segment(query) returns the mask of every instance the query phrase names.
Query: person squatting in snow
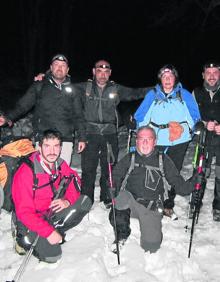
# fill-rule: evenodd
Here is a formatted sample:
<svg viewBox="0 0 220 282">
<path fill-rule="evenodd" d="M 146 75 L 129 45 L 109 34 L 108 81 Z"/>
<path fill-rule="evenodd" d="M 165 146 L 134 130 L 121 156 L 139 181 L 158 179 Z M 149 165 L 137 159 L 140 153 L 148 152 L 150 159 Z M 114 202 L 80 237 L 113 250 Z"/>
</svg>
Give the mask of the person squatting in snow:
<svg viewBox="0 0 220 282">
<path fill-rule="evenodd" d="M 115 207 L 118 244 L 123 245 L 131 233 L 130 224 L 130 216 L 139 219 L 141 236 L 140 239 L 140 245 L 145 251 L 156 252 L 160 247 L 162 240 L 162 227 L 163 205 L 167 195 L 166 185 L 168 184 L 173 186 L 177 194 L 182 195 L 188 195 L 193 191 L 196 179 L 196 174 L 186 181 L 183 178 L 180 174 L 174 163 L 168 155 L 160 152 L 156 146 L 156 135 L 154 129 L 148 126 L 144 126 L 137 129 L 136 148 L 136 152 L 132 153 L 128 153 L 125 157 L 120 160 L 113 170 L 113 179 L 115 191 Z M 112 209 L 109 215 L 111 225 L 114 226 Z M 160 161 L 163 165 L 161 166 Z M 114 241 L 113 248 L 115 243 Z"/>
<path fill-rule="evenodd" d="M 80 179 L 77 173 L 69 167 L 65 161 L 59 157 L 62 146 L 61 133 L 55 130 L 47 130 L 40 136 L 39 143 L 39 150 L 30 155 L 29 160 L 33 165 L 33 169 L 24 161 L 15 173 L 12 186 L 12 196 L 15 208 L 16 242 L 15 247 L 17 252 L 21 254 L 29 249 L 37 236 L 40 236 L 34 249 L 33 254 L 42 261 L 53 263 L 60 259 L 62 253 L 60 243 L 65 241 L 65 232 L 80 223 L 91 207 L 92 203 L 88 196 L 80 195 Z"/>
</svg>

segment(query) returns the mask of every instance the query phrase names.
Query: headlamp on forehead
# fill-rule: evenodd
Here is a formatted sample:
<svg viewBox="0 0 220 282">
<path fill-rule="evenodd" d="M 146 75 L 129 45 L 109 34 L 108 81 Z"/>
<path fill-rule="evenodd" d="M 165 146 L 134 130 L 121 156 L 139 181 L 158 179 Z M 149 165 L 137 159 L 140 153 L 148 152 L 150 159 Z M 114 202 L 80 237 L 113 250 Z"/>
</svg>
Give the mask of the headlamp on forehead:
<svg viewBox="0 0 220 282">
<path fill-rule="evenodd" d="M 98 64 L 100 65 L 96 65 L 95 68 L 99 68 L 110 69 L 110 65 L 102 64 Z"/>
<path fill-rule="evenodd" d="M 220 64 L 216 62 L 211 61 L 206 63 L 205 63 L 203 67 L 204 72 L 207 68 L 218 68 L 220 71 Z"/>
<path fill-rule="evenodd" d="M 173 73 L 171 69 L 165 68 L 167 69 L 162 70 L 161 72 L 161 76 L 165 73 Z"/>
<path fill-rule="evenodd" d="M 158 77 L 159 83 L 161 83 L 161 79 L 164 74 L 167 73 L 172 73 L 175 77 L 175 84 L 177 84 L 179 80 L 179 78 L 178 73 L 176 69 L 173 65 L 168 64 L 166 65 L 165 65 L 160 69 L 158 73 Z"/>
<path fill-rule="evenodd" d="M 51 65 L 55 60 L 66 62 L 68 65 L 68 61 L 67 57 L 62 54 L 58 54 L 54 56 L 51 61 Z"/>
</svg>

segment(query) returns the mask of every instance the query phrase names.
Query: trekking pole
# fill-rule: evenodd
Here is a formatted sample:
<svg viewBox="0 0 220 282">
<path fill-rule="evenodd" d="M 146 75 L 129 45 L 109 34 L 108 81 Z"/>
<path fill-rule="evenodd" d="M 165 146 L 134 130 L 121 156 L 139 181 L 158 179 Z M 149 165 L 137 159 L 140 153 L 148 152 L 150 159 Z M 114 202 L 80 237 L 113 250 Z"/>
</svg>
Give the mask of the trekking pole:
<svg viewBox="0 0 220 282">
<path fill-rule="evenodd" d="M 7 280 L 6 282 L 19 282 L 22 275 L 23 274 L 26 267 L 29 262 L 32 255 L 34 249 L 39 239 L 39 234 L 35 239 L 31 246 L 31 247 L 25 256 L 24 261 L 23 259 L 22 263 L 18 269 L 13 279 L 14 280 L 9 280 L 9 281 Z"/>
<path fill-rule="evenodd" d="M 109 176 L 110 192 L 112 204 L 113 219 L 114 225 L 115 240 L 116 244 L 116 249 L 117 255 L 118 265 L 120 265 L 120 253 L 118 240 L 117 231 L 116 217 L 115 206 L 114 196 L 112 191 L 113 187 L 112 169 L 112 166 L 115 160 L 114 157 L 111 144 L 110 145 L 107 141 L 107 156 L 108 168 Z"/>
<path fill-rule="evenodd" d="M 189 247 L 188 254 L 188 258 L 190 258 L 192 244 L 194 231 L 195 223 L 197 225 L 200 212 L 201 205 L 202 199 L 206 184 L 205 173 L 205 163 L 208 157 L 208 153 L 206 151 L 206 137 L 207 137 L 206 133 L 207 133 L 205 128 L 203 127 L 204 128 L 200 131 L 199 142 L 199 146 L 198 153 L 199 157 L 197 159 L 198 164 L 197 169 L 197 180 L 194 189 L 194 197 L 192 197 L 194 208 L 193 213 L 191 230 Z"/>
<path fill-rule="evenodd" d="M 24 272 L 25 269 L 29 262 L 35 247 L 36 247 L 37 244 L 40 237 L 38 234 L 34 241 L 31 245 L 30 249 L 29 249 L 24 258 L 13 279 L 14 280 L 8 280 L 5 282 L 19 282 L 21 277 Z M 58 199 L 63 191 L 64 191 L 66 187 L 64 181 L 65 183 L 65 181 L 64 177 L 62 181 L 61 179 L 60 187 L 57 191 L 57 193 L 53 200 Z M 49 219 L 51 216 L 53 212 L 51 208 L 48 212 L 47 218 Z"/>
<path fill-rule="evenodd" d="M 129 153 L 130 149 L 131 136 L 132 132 L 131 134 L 132 130 L 130 128 L 128 134 L 127 148 L 127 153 Z"/>
<path fill-rule="evenodd" d="M 198 159 L 200 151 L 200 136 L 199 139 L 196 143 L 195 151 L 194 154 L 192 162 L 193 171 L 193 175 L 195 173 L 196 169 L 198 166 Z M 188 207 L 186 222 L 185 229 L 186 233 L 188 229 L 188 220 L 190 216 L 190 211 L 192 203 L 193 198 L 192 197 L 192 193 L 191 193 L 189 198 Z M 201 133 L 201 131 L 197 131 L 196 134 L 200 135 Z"/>
</svg>

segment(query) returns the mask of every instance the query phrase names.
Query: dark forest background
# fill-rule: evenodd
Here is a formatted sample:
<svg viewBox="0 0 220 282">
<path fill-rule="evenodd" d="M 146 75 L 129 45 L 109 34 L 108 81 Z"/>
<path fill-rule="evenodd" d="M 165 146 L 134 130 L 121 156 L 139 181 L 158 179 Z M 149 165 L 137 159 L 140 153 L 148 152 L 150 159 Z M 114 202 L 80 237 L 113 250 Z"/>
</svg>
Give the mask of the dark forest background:
<svg viewBox="0 0 220 282">
<path fill-rule="evenodd" d="M 110 61 L 113 69 L 112 79 L 119 83 L 130 86 L 149 86 L 155 84 L 158 69 L 164 64 L 171 63 L 177 67 L 182 84 L 190 90 L 202 82 L 201 78 L 202 66 L 207 60 L 212 59 L 220 61 L 220 0 L 165 0 L 161 1 L 141 0 L 132 1 L 96 0 L 64 0 L 60 1 L 52 0 L 7 0 L 1 10 L 1 45 L 0 60 L 1 64 L 0 75 L 1 94 L 0 108 L 7 108 L 13 107 L 18 97 L 23 94 L 26 88 L 32 83 L 34 75 L 48 69 L 51 57 L 57 53 L 64 53 L 70 60 L 70 73 L 74 82 L 83 81 L 90 77 L 93 64 L 97 59 L 104 58 Z"/>
</svg>

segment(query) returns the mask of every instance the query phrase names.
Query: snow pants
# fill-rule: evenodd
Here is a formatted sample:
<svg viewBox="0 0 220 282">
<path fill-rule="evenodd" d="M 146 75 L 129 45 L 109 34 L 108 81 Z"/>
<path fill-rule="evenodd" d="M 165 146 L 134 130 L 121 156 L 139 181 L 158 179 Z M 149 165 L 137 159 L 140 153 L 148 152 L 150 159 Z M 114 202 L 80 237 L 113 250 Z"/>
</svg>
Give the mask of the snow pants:
<svg viewBox="0 0 220 282">
<path fill-rule="evenodd" d="M 101 172 L 100 185 L 101 190 L 100 195 L 100 201 L 108 202 L 111 199 L 109 194 L 108 181 L 109 175 L 108 171 L 107 152 L 107 142 L 112 145 L 112 150 L 116 163 L 118 156 L 118 142 L 116 134 L 107 134 L 103 135 L 99 134 L 91 134 L 87 136 L 88 144 L 82 154 L 81 164 L 82 168 L 82 194 L 88 195 L 94 203 L 94 193 L 96 176 L 97 172 L 97 168 L 100 161 Z"/>
<path fill-rule="evenodd" d="M 140 230 L 141 235 L 140 238 L 140 244 L 142 248 L 146 251 L 150 251 L 152 253 L 157 251 L 160 247 L 162 240 L 162 215 L 156 210 L 158 209 L 152 210 L 147 208 L 143 205 L 137 202 L 129 191 L 121 191 L 117 197 L 115 198 L 116 216 L 117 235 L 119 240 L 123 238 L 123 236 L 125 240 L 130 234 L 130 225 L 129 227 L 130 220 L 130 216 L 139 220 Z M 112 211 L 110 214 L 110 223 L 114 226 Z M 128 236 L 125 239 L 125 234 Z M 123 227 L 121 232 L 120 228 Z"/>
<path fill-rule="evenodd" d="M 83 218 L 89 211 L 92 205 L 91 201 L 88 196 L 82 195 L 79 198 L 76 203 L 61 211 L 55 214 L 49 218 L 44 219 L 51 223 L 58 232 L 65 238 L 65 232 L 70 229 L 79 224 Z M 50 263 L 54 263 L 61 258 L 62 251 L 60 244 L 56 244 L 52 245 L 48 242 L 47 238 L 39 237 L 38 241 L 34 249 L 33 254 L 35 256 L 41 261 L 44 261 Z M 32 244 L 37 236 L 36 232 L 31 232 L 33 231 L 27 229 L 21 222 L 17 220 L 16 225 L 16 240 L 18 244 L 26 250 L 29 250 Z"/>
</svg>

